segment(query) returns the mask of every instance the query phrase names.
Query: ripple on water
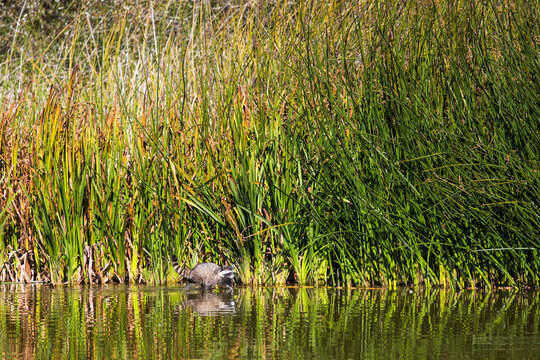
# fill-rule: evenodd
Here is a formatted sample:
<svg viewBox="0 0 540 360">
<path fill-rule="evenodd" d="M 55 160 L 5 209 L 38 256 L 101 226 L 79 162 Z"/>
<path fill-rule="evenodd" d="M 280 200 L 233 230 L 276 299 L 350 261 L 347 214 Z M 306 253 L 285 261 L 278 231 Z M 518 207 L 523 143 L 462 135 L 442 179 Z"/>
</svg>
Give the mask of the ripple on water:
<svg viewBox="0 0 540 360">
<path fill-rule="evenodd" d="M 540 352 L 539 307 L 540 293 L 517 293 L 509 291 L 483 292 L 408 291 L 315 289 L 309 288 L 237 288 L 230 292 L 189 290 L 179 287 L 142 287 L 112 286 L 88 288 L 69 288 L 13 284 L 2 284 L 0 288 L 0 358 L 70 359 L 77 358 L 108 359 L 260 358 L 369 359 L 462 359 L 466 358 L 535 359 Z"/>
</svg>

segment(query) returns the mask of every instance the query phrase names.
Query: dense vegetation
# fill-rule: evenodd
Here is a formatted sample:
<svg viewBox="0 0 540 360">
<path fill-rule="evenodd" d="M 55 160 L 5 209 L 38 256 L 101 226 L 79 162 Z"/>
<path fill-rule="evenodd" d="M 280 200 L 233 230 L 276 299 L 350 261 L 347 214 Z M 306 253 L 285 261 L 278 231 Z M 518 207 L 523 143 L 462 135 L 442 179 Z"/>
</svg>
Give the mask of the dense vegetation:
<svg viewBox="0 0 540 360">
<path fill-rule="evenodd" d="M 203 260 L 234 264 L 245 284 L 278 284 L 286 282 L 393 287 L 399 284 L 457 286 L 538 285 L 540 277 L 539 228 L 540 83 L 539 79 L 539 1 L 319 1 L 183 2 L 166 0 L 150 2 L 26 2 L 22 5 L 4 5 L 0 30 L 0 280 L 68 282 L 164 282 L 176 279 L 169 264 L 172 253 L 188 266 Z"/>
</svg>

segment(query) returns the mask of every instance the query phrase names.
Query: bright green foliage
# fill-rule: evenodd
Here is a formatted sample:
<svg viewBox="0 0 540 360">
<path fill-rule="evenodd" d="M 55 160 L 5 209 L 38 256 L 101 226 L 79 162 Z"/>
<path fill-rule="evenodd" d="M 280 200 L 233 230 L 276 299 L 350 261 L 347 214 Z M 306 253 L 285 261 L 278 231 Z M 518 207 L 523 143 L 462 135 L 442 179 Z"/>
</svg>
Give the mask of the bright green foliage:
<svg viewBox="0 0 540 360">
<path fill-rule="evenodd" d="M 206 2 L 132 2 L 123 7 L 102 3 L 69 6 L 45 22 L 29 8 L 16 8 L 23 16 L 10 17 L 11 28 L 0 28 L 1 48 L 0 129 L 0 260 L 3 265 L 0 280 L 24 279 L 23 275 L 55 282 L 164 282 L 176 279 L 168 261 L 173 253 L 186 267 L 204 261 L 234 264 L 244 284 L 296 283 L 395 286 L 399 284 L 455 286 L 538 285 L 540 272 L 539 191 L 539 7 L 528 1 L 406 1 L 358 2 L 354 1 L 242 2 L 222 6 Z"/>
</svg>

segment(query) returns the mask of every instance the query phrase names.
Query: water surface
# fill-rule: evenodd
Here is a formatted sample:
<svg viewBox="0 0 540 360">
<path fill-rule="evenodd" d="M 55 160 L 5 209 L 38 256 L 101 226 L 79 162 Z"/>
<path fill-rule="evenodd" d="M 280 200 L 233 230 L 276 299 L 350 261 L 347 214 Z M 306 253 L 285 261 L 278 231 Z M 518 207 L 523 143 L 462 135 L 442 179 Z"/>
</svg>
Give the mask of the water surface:
<svg viewBox="0 0 540 360">
<path fill-rule="evenodd" d="M 406 290 L 349 290 L 298 288 L 264 288 L 258 289 L 238 288 L 231 292 L 186 291 L 181 287 L 133 287 L 113 286 L 89 288 L 55 288 L 46 286 L 0 285 L 0 359 L 253 359 L 466 359 L 540 359 L 540 294 L 536 292 L 499 291 L 493 292 L 457 292 L 435 290 L 410 293 Z"/>
</svg>

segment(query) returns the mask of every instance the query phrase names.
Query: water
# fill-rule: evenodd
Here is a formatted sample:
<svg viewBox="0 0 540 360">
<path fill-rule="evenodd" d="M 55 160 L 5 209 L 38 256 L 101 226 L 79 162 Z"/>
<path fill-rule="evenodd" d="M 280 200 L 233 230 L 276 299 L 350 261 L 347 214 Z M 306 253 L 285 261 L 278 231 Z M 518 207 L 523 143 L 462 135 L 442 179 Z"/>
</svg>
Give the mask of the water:
<svg viewBox="0 0 540 360">
<path fill-rule="evenodd" d="M 481 292 L 420 291 L 411 293 L 407 291 L 274 288 L 249 289 L 237 288 L 232 293 L 186 291 L 179 287 L 132 287 L 112 286 L 97 288 L 55 288 L 44 286 L 0 285 L 0 359 L 289 359 L 540 359 L 540 293 L 507 291 Z"/>
</svg>

